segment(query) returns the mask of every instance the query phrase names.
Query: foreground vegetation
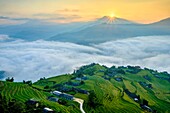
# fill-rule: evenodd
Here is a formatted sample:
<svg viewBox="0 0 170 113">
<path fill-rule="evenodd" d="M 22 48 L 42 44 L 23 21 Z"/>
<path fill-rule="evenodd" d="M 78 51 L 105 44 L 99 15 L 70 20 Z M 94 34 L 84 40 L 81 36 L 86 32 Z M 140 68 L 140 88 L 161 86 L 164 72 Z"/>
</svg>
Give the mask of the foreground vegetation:
<svg viewBox="0 0 170 113">
<path fill-rule="evenodd" d="M 58 91 L 73 95 L 74 97 L 83 99 L 85 101 L 83 105 L 84 110 L 88 113 L 92 113 L 94 112 L 98 113 L 129 112 L 159 112 L 166 113 L 170 112 L 170 75 L 166 72 L 158 72 L 154 70 L 148 69 L 142 69 L 138 66 L 117 67 L 113 66 L 109 68 L 98 64 L 89 64 L 91 65 L 84 66 L 70 74 L 63 75 L 50 78 L 42 78 L 33 84 L 27 81 L 23 81 L 23 83 L 18 83 L 12 82 L 8 77 L 7 81 L 1 81 L 0 84 L 1 104 L 1 108 L 7 111 L 7 107 L 13 108 L 9 104 L 10 102 L 17 103 L 22 103 L 22 109 L 24 109 L 19 112 L 30 112 L 30 107 L 25 103 L 30 99 L 34 99 L 40 102 L 40 106 L 32 110 L 32 112 L 42 112 L 43 107 L 48 107 L 52 109 L 56 112 L 61 112 L 65 113 L 67 112 L 76 113 L 80 112 L 79 108 L 79 104 L 71 100 L 64 99 L 49 92 Z M 57 97 L 61 101 L 55 102 L 49 101 L 47 97 Z M 3 100 L 5 100 L 7 104 L 4 104 Z"/>
</svg>

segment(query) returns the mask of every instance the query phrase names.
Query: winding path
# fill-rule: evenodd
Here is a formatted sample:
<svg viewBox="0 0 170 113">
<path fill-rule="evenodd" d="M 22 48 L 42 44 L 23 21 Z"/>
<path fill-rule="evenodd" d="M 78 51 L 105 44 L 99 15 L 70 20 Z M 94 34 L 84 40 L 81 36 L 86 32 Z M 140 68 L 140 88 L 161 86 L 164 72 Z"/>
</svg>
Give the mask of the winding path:
<svg viewBox="0 0 170 113">
<path fill-rule="evenodd" d="M 80 105 L 80 109 L 82 113 L 86 113 L 85 112 L 83 108 L 83 106 L 84 100 L 83 100 L 79 98 L 74 98 L 74 101 L 78 102 Z"/>
</svg>

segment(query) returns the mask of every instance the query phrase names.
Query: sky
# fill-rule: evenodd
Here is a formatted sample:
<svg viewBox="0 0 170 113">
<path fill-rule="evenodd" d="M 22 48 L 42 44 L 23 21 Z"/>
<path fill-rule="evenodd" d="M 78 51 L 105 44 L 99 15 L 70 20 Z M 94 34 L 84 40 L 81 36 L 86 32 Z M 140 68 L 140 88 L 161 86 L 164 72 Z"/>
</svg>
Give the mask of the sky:
<svg viewBox="0 0 170 113">
<path fill-rule="evenodd" d="M 12 39 L 6 35 L 0 35 L 0 70 L 3 70 L 7 72 L 7 76 L 4 77 L 13 76 L 15 79 L 15 81 L 30 80 L 36 81 L 40 78 L 45 77 L 50 77 L 60 75 L 60 74 L 71 73 L 80 66 L 90 64 L 94 62 L 99 63 L 103 65 L 109 66 L 109 67 L 113 65 L 118 66 L 135 65 L 152 69 L 160 71 L 166 71 L 170 72 L 170 60 L 168 60 L 170 57 L 170 36 L 149 36 L 135 37 L 121 40 L 111 41 L 99 44 L 91 45 L 86 46 L 67 42 L 61 42 L 47 41 L 39 40 L 30 42 L 17 39 Z"/>
<path fill-rule="evenodd" d="M 48 21 L 57 22 L 72 22 L 83 21 L 87 21 L 102 17 L 103 16 L 115 15 L 115 16 L 143 23 L 149 23 L 157 21 L 165 18 L 170 17 L 170 0 L 0 0 L 0 16 L 3 17 L 8 17 L 13 18 L 9 20 L 12 21 L 18 21 L 20 20 L 15 20 L 15 18 L 39 19 L 43 19 Z M 6 21 L 1 18 L 1 23 Z"/>
</svg>

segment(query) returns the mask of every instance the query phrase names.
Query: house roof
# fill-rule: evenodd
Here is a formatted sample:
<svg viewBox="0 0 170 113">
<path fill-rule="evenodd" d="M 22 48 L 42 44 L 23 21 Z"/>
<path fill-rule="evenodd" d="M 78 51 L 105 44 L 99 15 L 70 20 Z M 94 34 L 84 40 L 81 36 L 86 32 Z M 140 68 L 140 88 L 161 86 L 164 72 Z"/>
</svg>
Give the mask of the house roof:
<svg viewBox="0 0 170 113">
<path fill-rule="evenodd" d="M 54 111 L 52 109 L 45 107 L 44 110 L 49 111 Z"/>
<path fill-rule="evenodd" d="M 38 103 L 38 101 L 33 99 L 31 99 L 26 102 L 29 104 L 34 104 Z"/>
<path fill-rule="evenodd" d="M 58 91 L 53 91 L 53 94 L 62 94 L 62 92 Z"/>
</svg>

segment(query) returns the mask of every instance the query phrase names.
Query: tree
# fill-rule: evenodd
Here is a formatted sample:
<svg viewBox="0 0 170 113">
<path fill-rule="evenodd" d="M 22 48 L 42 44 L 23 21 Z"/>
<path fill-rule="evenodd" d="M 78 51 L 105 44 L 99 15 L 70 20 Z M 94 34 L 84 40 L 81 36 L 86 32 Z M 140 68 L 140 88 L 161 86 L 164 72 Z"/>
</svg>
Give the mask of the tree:
<svg viewBox="0 0 170 113">
<path fill-rule="evenodd" d="M 85 82 L 81 80 L 80 84 L 84 84 Z"/>
<path fill-rule="evenodd" d="M 59 104 L 66 105 L 67 103 L 68 102 L 64 99 L 59 99 L 58 102 Z"/>
<path fill-rule="evenodd" d="M 3 97 L 0 93 L 0 111 L 3 113 L 22 113 L 26 112 L 26 107 L 24 103 L 17 101 L 14 99 L 8 100 L 10 99 L 7 99 L 4 95 Z"/>
<path fill-rule="evenodd" d="M 25 81 L 25 84 L 27 84 L 31 86 L 32 85 L 32 81 Z"/>
<path fill-rule="evenodd" d="M 15 81 L 14 80 L 13 76 L 11 79 L 11 82 Z"/>
<path fill-rule="evenodd" d="M 14 80 L 13 76 L 12 78 L 8 77 L 7 79 L 6 77 L 6 81 L 11 82 L 15 81 Z"/>
<path fill-rule="evenodd" d="M 125 74 L 125 71 L 122 69 L 118 69 L 117 72 L 121 74 Z"/>
<path fill-rule="evenodd" d="M 101 104 L 98 99 L 93 89 L 92 91 L 88 92 L 90 93 L 88 97 L 88 102 L 89 106 L 93 107 L 94 108 L 98 106 L 98 105 L 102 105 Z"/>
<path fill-rule="evenodd" d="M 143 105 L 149 106 L 148 105 L 148 101 L 144 99 L 143 100 Z"/>
<path fill-rule="evenodd" d="M 48 89 L 49 87 L 47 84 L 44 88 L 44 89 Z"/>
<path fill-rule="evenodd" d="M 10 113 L 24 113 L 26 110 L 26 108 L 25 104 L 19 101 L 14 100 L 16 101 L 11 101 L 9 107 L 9 109 Z"/>
</svg>

